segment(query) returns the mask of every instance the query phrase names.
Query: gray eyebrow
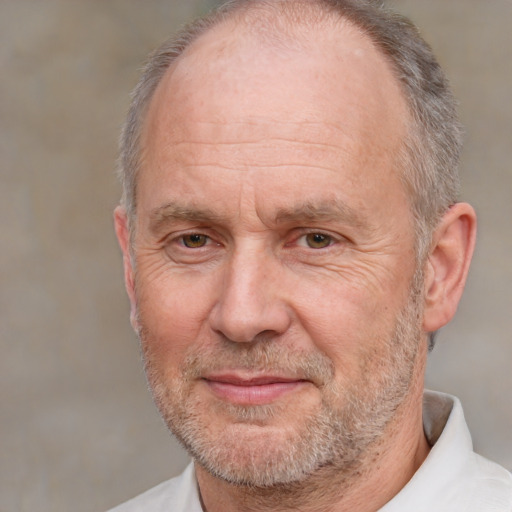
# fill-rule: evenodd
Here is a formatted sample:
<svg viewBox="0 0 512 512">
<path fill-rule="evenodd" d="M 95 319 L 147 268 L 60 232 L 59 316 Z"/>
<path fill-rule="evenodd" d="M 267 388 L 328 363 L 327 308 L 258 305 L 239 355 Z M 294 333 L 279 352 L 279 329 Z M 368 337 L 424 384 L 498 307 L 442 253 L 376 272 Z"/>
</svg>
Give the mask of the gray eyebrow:
<svg viewBox="0 0 512 512">
<path fill-rule="evenodd" d="M 223 218 L 208 208 L 198 208 L 182 205 L 175 203 L 169 203 L 154 209 L 150 212 L 149 221 L 151 231 L 157 232 L 161 230 L 163 226 L 173 221 L 215 222 Z"/>
<path fill-rule="evenodd" d="M 273 221 L 277 224 L 300 224 L 306 222 L 323 222 L 330 221 L 345 222 L 360 229 L 369 228 L 367 220 L 363 214 L 340 201 L 333 200 L 327 202 L 323 201 L 318 203 L 312 202 L 302 202 L 288 208 L 278 208 Z M 174 221 L 183 221 L 217 223 L 227 222 L 227 217 L 207 208 L 198 208 L 173 202 L 156 208 L 151 211 L 149 221 L 151 231 L 158 233 L 168 224 Z"/>
<path fill-rule="evenodd" d="M 317 203 L 311 202 L 300 203 L 291 208 L 280 208 L 277 212 L 275 217 L 276 223 L 296 222 L 305 221 L 311 222 L 316 221 L 343 221 L 360 228 L 368 227 L 368 222 L 363 214 L 340 201 L 332 200 L 333 201 Z"/>
</svg>

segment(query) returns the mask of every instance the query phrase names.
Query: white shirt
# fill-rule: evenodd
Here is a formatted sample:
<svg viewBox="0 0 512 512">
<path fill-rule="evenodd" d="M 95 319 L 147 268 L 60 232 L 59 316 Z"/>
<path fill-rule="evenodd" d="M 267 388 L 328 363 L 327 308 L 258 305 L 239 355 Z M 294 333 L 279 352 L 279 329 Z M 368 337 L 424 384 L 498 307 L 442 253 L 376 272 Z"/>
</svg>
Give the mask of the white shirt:
<svg viewBox="0 0 512 512">
<path fill-rule="evenodd" d="M 470 434 L 465 421 L 461 405 L 457 398 L 444 394 L 426 391 L 424 395 L 423 414 L 424 430 L 432 448 L 427 458 L 405 487 L 389 502 L 379 512 L 512 512 L 512 474 L 500 466 L 474 453 Z M 180 476 L 167 481 L 129 501 L 111 510 L 110 512 L 203 512 L 200 502 L 193 464 L 190 464 Z"/>
</svg>

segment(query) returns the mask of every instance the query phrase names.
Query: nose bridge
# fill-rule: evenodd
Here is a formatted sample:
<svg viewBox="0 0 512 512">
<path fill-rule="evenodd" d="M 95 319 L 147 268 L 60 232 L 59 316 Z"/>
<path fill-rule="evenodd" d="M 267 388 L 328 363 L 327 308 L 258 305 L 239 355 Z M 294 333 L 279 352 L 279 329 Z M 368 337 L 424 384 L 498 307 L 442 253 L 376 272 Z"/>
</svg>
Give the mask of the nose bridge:
<svg viewBox="0 0 512 512">
<path fill-rule="evenodd" d="M 212 326 L 215 330 L 219 331 L 230 340 L 238 342 L 251 342 L 262 332 L 279 334 L 285 331 L 289 323 L 289 316 L 285 302 L 279 293 L 279 262 L 276 256 L 267 251 L 261 241 L 251 240 L 241 244 L 234 250 L 229 262 L 226 266 L 217 303 L 214 308 Z"/>
</svg>

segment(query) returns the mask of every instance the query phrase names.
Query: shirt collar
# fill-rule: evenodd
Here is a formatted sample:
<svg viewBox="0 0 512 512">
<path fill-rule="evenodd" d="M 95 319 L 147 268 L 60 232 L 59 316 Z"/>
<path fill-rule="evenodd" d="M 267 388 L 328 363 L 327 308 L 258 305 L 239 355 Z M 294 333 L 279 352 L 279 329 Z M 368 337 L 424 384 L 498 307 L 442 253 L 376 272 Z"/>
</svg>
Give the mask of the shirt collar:
<svg viewBox="0 0 512 512">
<path fill-rule="evenodd" d="M 472 442 L 460 402 L 456 397 L 437 392 L 425 391 L 423 401 L 423 421 L 425 434 L 432 448 L 426 459 L 404 488 L 389 502 L 379 512 L 456 512 L 509 511 L 512 506 L 512 476 L 499 466 L 473 453 Z M 185 508 L 181 509 L 193 512 L 201 512 L 201 507 L 192 463 L 184 475 L 189 482 Z"/>
<path fill-rule="evenodd" d="M 461 404 L 457 398 L 446 394 L 429 391 L 425 391 L 423 402 L 423 420 L 425 434 L 432 448 L 426 459 L 405 487 L 387 504 L 382 508 L 380 512 L 401 512 L 414 510 L 414 512 L 451 510 L 449 503 L 457 501 L 457 510 L 472 510 L 468 502 L 470 498 L 469 494 L 465 496 L 459 492 L 462 483 L 467 480 L 467 472 L 471 464 L 473 456 L 473 448 L 470 434 L 465 421 Z"/>
</svg>

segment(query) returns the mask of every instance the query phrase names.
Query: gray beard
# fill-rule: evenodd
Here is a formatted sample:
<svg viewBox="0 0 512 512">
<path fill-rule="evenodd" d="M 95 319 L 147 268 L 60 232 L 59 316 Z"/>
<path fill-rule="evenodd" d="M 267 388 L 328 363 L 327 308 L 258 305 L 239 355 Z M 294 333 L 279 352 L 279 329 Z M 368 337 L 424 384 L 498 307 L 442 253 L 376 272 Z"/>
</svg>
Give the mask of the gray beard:
<svg viewBox="0 0 512 512">
<path fill-rule="evenodd" d="M 362 362 L 361 379 L 340 390 L 334 380 L 334 370 L 331 360 L 321 352 L 307 353 L 294 351 L 278 341 L 267 338 L 257 339 L 250 343 L 236 343 L 221 338 L 214 347 L 199 347 L 183 361 L 180 377 L 170 382 L 160 375 L 152 361 L 150 332 L 139 319 L 141 344 L 144 357 L 146 374 L 157 406 L 168 427 L 199 465 L 215 477 L 234 485 L 266 493 L 278 489 L 283 493 L 293 492 L 307 480 L 311 482 L 334 475 L 337 482 L 348 482 L 354 475 L 361 474 L 372 452 L 369 447 L 377 446 L 411 390 L 421 335 L 422 309 L 420 305 L 421 276 L 416 275 L 412 286 L 408 302 L 397 317 L 392 337 L 380 341 L 381 350 L 377 355 L 368 353 Z M 317 384 L 322 391 L 322 404 L 307 417 L 298 418 L 295 425 L 277 440 L 265 432 L 264 426 L 282 413 L 287 405 L 240 406 L 219 401 L 206 407 L 193 391 L 193 382 L 207 371 L 229 367 L 230 362 L 235 368 L 247 368 L 273 372 L 285 369 Z M 218 412 L 232 420 L 232 428 L 226 428 L 219 435 L 211 436 L 210 425 Z"/>
</svg>

